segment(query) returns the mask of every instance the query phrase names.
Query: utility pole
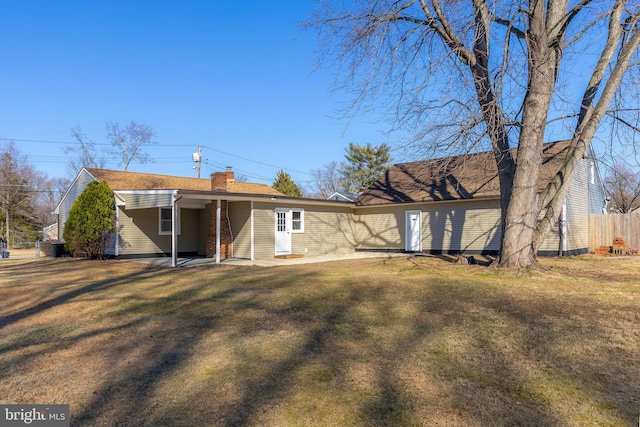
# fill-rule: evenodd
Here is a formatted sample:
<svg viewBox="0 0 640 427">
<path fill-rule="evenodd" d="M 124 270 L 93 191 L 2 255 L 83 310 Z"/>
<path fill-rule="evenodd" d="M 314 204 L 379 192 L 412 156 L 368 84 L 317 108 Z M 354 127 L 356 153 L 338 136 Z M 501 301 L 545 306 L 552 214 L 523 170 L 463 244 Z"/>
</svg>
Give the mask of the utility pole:
<svg viewBox="0 0 640 427">
<path fill-rule="evenodd" d="M 200 174 L 202 158 L 202 147 L 198 145 L 198 151 L 192 155 L 193 161 L 197 163 L 197 167 L 193 167 L 197 169 L 197 178 L 200 178 Z"/>
</svg>

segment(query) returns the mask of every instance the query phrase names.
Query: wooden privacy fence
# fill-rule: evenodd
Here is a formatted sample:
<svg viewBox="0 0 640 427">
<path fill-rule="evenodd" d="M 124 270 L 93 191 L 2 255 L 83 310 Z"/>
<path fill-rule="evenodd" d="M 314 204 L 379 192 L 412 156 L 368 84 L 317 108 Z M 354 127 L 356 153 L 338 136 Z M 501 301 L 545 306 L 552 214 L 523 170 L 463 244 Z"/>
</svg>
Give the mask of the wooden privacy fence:
<svg viewBox="0 0 640 427">
<path fill-rule="evenodd" d="M 611 246 L 615 238 L 621 238 L 625 240 L 627 247 L 640 248 L 640 212 L 636 211 L 630 214 L 590 214 L 590 237 L 589 250 L 592 252 L 597 248 L 601 246 Z"/>
</svg>

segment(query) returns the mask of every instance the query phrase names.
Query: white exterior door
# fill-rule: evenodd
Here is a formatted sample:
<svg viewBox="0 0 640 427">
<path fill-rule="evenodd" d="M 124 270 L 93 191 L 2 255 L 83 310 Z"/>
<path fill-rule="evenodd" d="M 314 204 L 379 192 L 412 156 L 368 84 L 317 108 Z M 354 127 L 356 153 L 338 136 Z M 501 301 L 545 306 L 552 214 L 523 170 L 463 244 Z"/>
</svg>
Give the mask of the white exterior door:
<svg viewBox="0 0 640 427">
<path fill-rule="evenodd" d="M 405 214 L 406 238 L 406 251 L 414 252 L 418 252 L 422 251 L 421 240 L 421 211 L 406 211 Z"/>
<path fill-rule="evenodd" d="M 275 209 L 275 255 L 288 255 L 292 252 L 291 229 L 292 217 L 291 210 L 279 209 Z"/>
</svg>

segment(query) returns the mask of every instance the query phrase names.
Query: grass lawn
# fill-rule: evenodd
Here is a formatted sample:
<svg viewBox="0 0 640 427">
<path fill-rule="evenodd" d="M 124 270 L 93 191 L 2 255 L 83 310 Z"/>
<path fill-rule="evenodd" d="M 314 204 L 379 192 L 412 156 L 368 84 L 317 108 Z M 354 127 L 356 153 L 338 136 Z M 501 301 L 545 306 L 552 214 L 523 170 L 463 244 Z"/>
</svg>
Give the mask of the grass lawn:
<svg viewBox="0 0 640 427">
<path fill-rule="evenodd" d="M 3 260 L 0 264 L 0 403 L 69 403 L 73 426 L 207 425 L 331 426 L 372 425 L 505 426 L 636 426 L 640 410 L 640 257 L 541 259 L 544 269 L 527 272 L 502 272 L 475 265 L 457 265 L 438 258 L 425 256 L 368 259 L 278 267 L 207 266 L 175 269 L 157 268 L 131 262 L 63 259 Z"/>
</svg>

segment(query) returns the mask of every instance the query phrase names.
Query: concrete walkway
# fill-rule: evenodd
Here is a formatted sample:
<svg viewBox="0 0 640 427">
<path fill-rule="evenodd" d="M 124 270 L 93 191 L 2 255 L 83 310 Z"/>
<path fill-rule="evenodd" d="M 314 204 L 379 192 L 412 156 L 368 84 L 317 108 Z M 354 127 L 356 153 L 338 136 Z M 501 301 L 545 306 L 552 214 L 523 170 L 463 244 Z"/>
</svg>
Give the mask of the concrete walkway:
<svg viewBox="0 0 640 427">
<path fill-rule="evenodd" d="M 308 257 L 284 259 L 250 260 L 246 260 L 228 261 L 236 265 L 245 265 L 268 266 L 289 265 L 315 263 L 333 261 L 358 259 L 369 258 L 388 258 L 400 256 L 410 256 L 410 254 L 402 253 L 380 252 L 353 252 L 353 253 L 330 255 L 325 255 Z"/>
<path fill-rule="evenodd" d="M 281 259 L 261 259 L 257 260 L 237 259 L 227 259 L 221 261 L 220 265 L 257 266 L 261 266 L 265 267 L 274 266 L 304 264 L 343 260 L 370 258 L 388 258 L 400 256 L 410 256 L 412 254 L 387 252 L 353 252 L 353 253 L 329 255 L 313 256 L 297 258 Z M 215 265 L 215 259 L 202 257 L 179 257 L 177 260 L 177 267 L 188 267 L 202 265 Z M 152 258 L 143 258 L 129 259 L 128 261 L 140 262 L 154 265 L 171 267 L 171 257 L 154 257 Z"/>
</svg>

